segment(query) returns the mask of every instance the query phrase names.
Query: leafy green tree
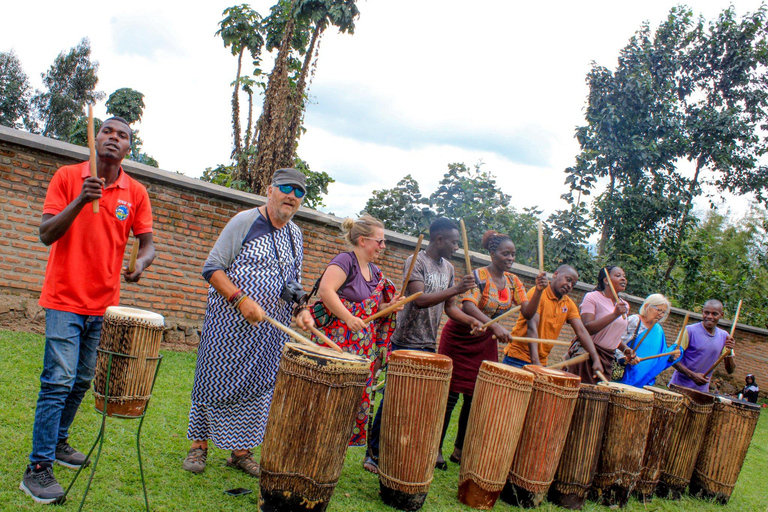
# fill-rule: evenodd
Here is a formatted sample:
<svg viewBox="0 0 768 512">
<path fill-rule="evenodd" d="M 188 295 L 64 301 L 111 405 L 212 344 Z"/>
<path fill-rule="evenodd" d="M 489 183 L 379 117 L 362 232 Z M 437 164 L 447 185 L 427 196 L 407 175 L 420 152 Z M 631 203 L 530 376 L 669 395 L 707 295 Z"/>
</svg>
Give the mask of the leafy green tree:
<svg viewBox="0 0 768 512">
<path fill-rule="evenodd" d="M 328 193 L 328 186 L 335 181 L 331 176 L 324 172 L 312 171 L 306 161 L 296 157 L 293 167 L 304 173 L 306 177 L 307 193 L 303 201 L 302 205 L 309 208 L 316 209 L 326 206 L 323 201 L 323 196 Z M 237 172 L 237 167 L 234 165 L 225 165 L 221 164 L 214 168 L 206 168 L 201 178 L 204 181 L 239 190 L 250 192 L 250 185 L 246 182 L 236 180 Z"/>
<path fill-rule="evenodd" d="M 18 129 L 30 125 L 30 101 L 32 88 L 19 60 L 15 52 L 12 50 L 8 52 L 0 52 L 0 125 Z"/>
<path fill-rule="evenodd" d="M 303 206 L 314 209 L 318 209 L 326 206 L 323 200 L 323 196 L 328 194 L 328 186 L 336 181 L 329 175 L 322 171 L 312 171 L 307 162 L 301 159 L 297 156 L 294 161 L 293 167 L 304 173 L 307 178 L 306 182 L 307 188 L 307 193 L 303 202 Z"/>
<path fill-rule="evenodd" d="M 242 75 L 242 60 L 246 50 L 251 54 L 254 66 L 258 69 L 260 65 L 261 53 L 264 43 L 262 20 L 261 15 L 246 4 L 226 8 L 223 13 L 226 17 L 219 23 L 220 29 L 215 33 L 223 39 L 225 47 L 230 48 L 232 55 L 237 57 L 237 70 L 236 77 L 232 84 L 233 88 L 232 105 L 233 147 L 232 157 L 238 167 L 238 180 L 245 181 L 247 177 L 247 159 L 243 153 L 249 144 L 252 122 L 252 85 L 253 81 L 250 77 Z M 246 130 L 246 141 L 243 145 L 240 117 L 240 90 L 241 86 L 246 91 L 249 97 L 249 109 L 248 122 Z"/>
<path fill-rule="evenodd" d="M 760 128 L 766 124 L 767 91 L 765 71 L 768 55 L 765 33 L 765 8 L 738 21 L 732 8 L 726 9 L 717 20 L 707 25 L 702 18 L 695 19 L 689 8 L 676 7 L 654 32 L 645 23 L 621 52 L 615 71 L 594 64 L 587 78 L 590 90 L 586 112 L 586 124 L 575 132 L 582 149 L 574 166 L 566 170 L 571 191 L 566 200 L 578 208 L 585 197 L 607 182 L 593 202 L 593 220 L 601 232 L 597 253 L 603 261 L 619 262 L 643 284 L 635 293 L 650 291 L 673 293 L 678 283 L 671 278 L 687 235 L 695 228 L 696 220 L 691 214 L 693 199 L 703 193 L 705 184 L 716 191 L 751 192 L 763 202 L 768 178 L 758 159 L 767 150 Z M 696 165 L 692 177 L 677 166 L 685 159 Z"/>
<path fill-rule="evenodd" d="M 69 142 L 73 144 L 88 147 L 88 116 L 83 116 L 77 119 L 71 130 L 69 138 Z M 98 133 L 103 122 L 100 118 L 94 117 L 94 133 Z"/>
<path fill-rule="evenodd" d="M 98 80 L 98 63 L 90 60 L 91 49 L 89 40 L 85 38 L 67 53 L 61 52 L 49 70 L 41 76 L 47 92 L 38 91 L 32 99 L 32 104 L 37 110 L 42 126 L 43 135 L 67 141 L 78 118 L 84 115 L 85 104 L 93 104 L 104 98 L 104 93 L 95 90 Z"/>
<path fill-rule="evenodd" d="M 568 264 L 574 267 L 580 274 L 581 280 L 591 282 L 591 276 L 596 276 L 600 266 L 597 259 L 589 250 L 589 238 L 595 231 L 590 222 L 589 211 L 586 207 L 574 205 L 570 208 L 556 211 L 547 219 L 545 231 L 547 244 L 545 248 L 545 268 L 550 271 L 563 264 Z"/>
<path fill-rule="evenodd" d="M 671 298 L 674 304 L 698 312 L 705 301 L 714 298 L 722 301 L 726 311 L 726 318 L 732 317 L 740 299 L 744 300 L 740 319 L 744 322 L 755 326 L 768 327 L 768 298 L 764 292 L 768 283 L 768 239 L 765 232 L 768 227 L 768 215 L 764 209 L 753 208 L 745 217 L 733 221 L 723 214 L 710 210 L 693 231 L 687 236 L 680 253 L 680 264 L 673 272 L 673 278 L 681 283 L 677 291 Z"/>
<path fill-rule="evenodd" d="M 525 209 L 520 213 L 510 206 L 511 197 L 501 191 L 494 176 L 479 164 L 472 169 L 462 163 L 451 163 L 435 191 L 426 200 L 421 194 L 418 184 L 409 174 L 392 189 L 374 191 L 373 196 L 368 200 L 364 211 L 382 220 L 387 228 L 414 235 L 424 232 L 435 217 L 442 216 L 455 220 L 464 220 L 467 229 L 470 249 L 482 252 L 481 242 L 483 233 L 490 229 L 509 235 L 517 247 L 517 261 L 522 264 L 535 265 L 537 260 L 538 217 L 542 212 L 534 208 Z"/>
<path fill-rule="evenodd" d="M 768 143 L 762 133 L 768 121 L 768 78 L 765 73 L 768 62 L 768 37 L 766 33 L 766 16 L 767 8 L 764 4 L 759 10 L 738 20 L 733 5 L 725 10 L 705 30 L 703 18 L 697 24 L 689 58 L 691 62 L 677 82 L 679 88 L 688 87 L 688 94 L 682 96 L 681 101 L 684 112 L 684 137 L 680 155 L 695 164 L 695 173 L 688 186 L 687 197 L 677 224 L 674 247 L 664 276 L 669 277 L 677 261 L 690 217 L 694 198 L 702 194 L 702 185 L 712 185 L 719 191 L 727 191 L 739 194 L 753 193 L 764 205 L 768 199 L 768 169 L 760 165 L 760 158 L 768 149 Z"/>
<path fill-rule="evenodd" d="M 109 97 L 106 103 L 107 111 L 110 115 L 121 117 L 127 121 L 129 125 L 140 121 L 145 107 L 143 99 L 145 94 L 130 88 L 120 88 L 112 93 Z"/>
<path fill-rule="evenodd" d="M 391 189 L 375 190 L 371 198 L 369 198 L 363 211 L 382 221 L 387 228 L 394 231 L 415 236 L 426 232 L 435 213 L 430 209 L 428 199 L 423 197 L 420 191 L 418 182 L 409 174 L 399 181 L 395 187 Z"/>
<path fill-rule="evenodd" d="M 106 103 L 107 111 L 110 115 L 121 117 L 131 125 L 141 120 L 145 106 L 143 99 L 145 94 L 130 88 L 120 88 L 112 93 L 109 97 Z M 159 167 L 158 162 L 151 156 L 141 151 L 143 144 L 143 139 L 140 137 L 139 130 L 132 128 L 131 152 L 128 156 L 128 159 L 154 167 Z"/>
<path fill-rule="evenodd" d="M 354 33 L 354 21 L 359 14 L 355 0 L 280 0 L 272 9 L 270 16 L 264 20 L 267 30 L 266 44 L 269 50 L 277 47 L 278 51 L 267 85 L 262 110 L 253 139 L 258 149 L 249 164 L 249 179 L 254 192 L 263 194 L 275 169 L 292 165 L 302 122 L 310 71 L 316 67 L 318 54 L 317 45 L 320 37 L 328 26 L 335 26 L 343 33 Z"/>
</svg>

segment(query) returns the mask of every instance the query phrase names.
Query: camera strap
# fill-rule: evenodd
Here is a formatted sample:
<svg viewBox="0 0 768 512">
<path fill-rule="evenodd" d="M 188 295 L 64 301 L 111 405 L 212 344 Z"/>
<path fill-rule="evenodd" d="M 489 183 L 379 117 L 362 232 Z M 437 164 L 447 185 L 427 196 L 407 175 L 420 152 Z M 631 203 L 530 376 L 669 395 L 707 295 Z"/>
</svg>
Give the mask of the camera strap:
<svg viewBox="0 0 768 512">
<path fill-rule="evenodd" d="M 274 233 L 276 230 L 272 223 L 268 213 L 268 207 L 265 205 L 264 215 L 268 223 L 270 235 L 278 269 L 284 286 L 287 285 L 288 281 L 283 272 L 279 253 L 276 242 L 276 238 Z M 287 225 L 291 246 L 291 250 L 298 277 L 299 267 L 296 256 L 295 245 L 293 234 L 289 224 Z"/>
</svg>

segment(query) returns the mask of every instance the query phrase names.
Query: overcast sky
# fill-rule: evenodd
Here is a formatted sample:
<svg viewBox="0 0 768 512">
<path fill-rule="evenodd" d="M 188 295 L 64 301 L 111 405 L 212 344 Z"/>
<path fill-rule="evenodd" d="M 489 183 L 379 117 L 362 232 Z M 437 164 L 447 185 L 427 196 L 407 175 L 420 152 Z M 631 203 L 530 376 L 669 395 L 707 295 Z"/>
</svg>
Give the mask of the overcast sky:
<svg viewBox="0 0 768 512">
<path fill-rule="evenodd" d="M 360 0 L 355 35 L 342 35 L 329 29 L 323 38 L 302 137 L 298 151 L 314 170 L 328 172 L 335 180 L 326 199 L 327 209 L 341 216 L 359 213 L 373 190 L 392 187 L 408 173 L 419 181 L 424 196 L 432 192 L 451 162 L 484 163 L 517 207 L 538 206 L 548 214 L 565 205 L 558 197 L 565 191 L 563 170 L 572 164 L 579 148 L 573 137 L 575 127 L 583 123 L 583 109 L 588 90 L 584 80 L 592 62 L 613 68 L 620 50 L 645 19 L 655 27 L 677 3 L 663 0 L 523 3 L 503 1 Z M 91 38 L 92 57 L 100 63 L 98 89 L 108 94 L 127 86 L 145 94 L 146 109 L 139 128 L 146 152 L 157 159 L 161 168 L 199 178 L 204 168 L 227 162 L 231 149 L 231 83 L 235 77 L 236 61 L 215 35 L 223 9 L 237 2 L 213 0 L 200 3 L 140 0 L 129 2 L 6 2 L 2 9 L 4 21 L 0 36 L 0 51 L 15 50 L 35 88 L 42 88 L 41 76 L 61 51 L 67 51 L 85 37 Z M 694 10 L 712 20 L 730 2 L 696 0 Z M 758 9 L 759 0 L 735 0 L 738 16 Z M 265 16 L 274 1 L 251 2 L 252 7 Z M 105 118 L 103 101 L 95 115 Z"/>
</svg>

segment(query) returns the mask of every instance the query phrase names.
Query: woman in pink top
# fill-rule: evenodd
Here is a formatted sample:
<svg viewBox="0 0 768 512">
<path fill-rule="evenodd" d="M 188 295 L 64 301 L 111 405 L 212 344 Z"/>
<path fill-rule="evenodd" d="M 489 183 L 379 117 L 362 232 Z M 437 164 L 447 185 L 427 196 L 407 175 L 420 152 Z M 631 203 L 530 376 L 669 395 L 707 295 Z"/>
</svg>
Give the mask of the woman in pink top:
<svg viewBox="0 0 768 512">
<path fill-rule="evenodd" d="M 612 367 L 615 357 L 614 353 L 617 348 L 626 354 L 628 360 L 633 359 L 633 352 L 622 342 L 621 337 L 627 329 L 627 320 L 626 315 L 629 311 L 629 306 L 627 302 L 614 296 L 607 279 L 610 279 L 617 293 L 622 292 L 626 289 L 627 281 L 623 270 L 617 266 L 607 266 L 599 272 L 597 286 L 595 290 L 586 294 L 583 299 L 580 309 L 582 320 L 594 343 L 602 364 L 604 368 L 608 369 Z M 590 360 L 566 368 L 566 370 L 581 377 L 582 383 L 595 384 Z M 568 358 L 584 352 L 576 339 L 568 351 Z"/>
</svg>

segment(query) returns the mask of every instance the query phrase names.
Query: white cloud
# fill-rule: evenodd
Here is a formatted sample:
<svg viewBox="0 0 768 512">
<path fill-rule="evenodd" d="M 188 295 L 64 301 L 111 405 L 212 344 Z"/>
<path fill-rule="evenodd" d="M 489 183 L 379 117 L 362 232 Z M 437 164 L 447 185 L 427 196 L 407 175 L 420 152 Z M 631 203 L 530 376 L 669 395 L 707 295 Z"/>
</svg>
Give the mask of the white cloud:
<svg viewBox="0 0 768 512">
<path fill-rule="evenodd" d="M 583 108 L 588 91 L 584 79 L 592 61 L 613 68 L 620 50 L 645 19 L 655 27 L 678 0 L 648 0 L 644 2 L 602 1 L 527 3 L 487 0 L 465 1 L 390 0 L 357 2 L 361 12 L 354 35 L 337 34 L 330 28 L 321 43 L 320 58 L 310 93 L 316 102 L 307 107 L 307 131 L 298 149 L 313 169 L 326 171 L 337 179 L 326 201 L 331 211 L 344 214 L 360 211 L 372 189 L 392 186 L 407 173 L 415 175 L 426 195 L 434 189 L 450 162 L 485 163 L 518 207 L 538 205 L 548 213 L 563 205 L 558 196 L 565 191 L 563 169 L 572 164 L 579 148 L 573 138 L 574 128 L 583 122 Z M 59 52 L 68 50 L 84 37 L 91 39 L 94 59 L 100 61 L 99 88 L 108 94 L 121 87 L 131 87 L 145 94 L 146 110 L 140 128 L 145 151 L 156 158 L 164 168 L 199 177 L 204 168 L 226 162 L 231 151 L 230 84 L 235 76 L 235 60 L 214 35 L 225 8 L 238 2 L 217 0 L 193 5 L 188 2 L 139 0 L 129 3 L 79 2 L 75 10 L 69 3 L 46 1 L 5 3 L 0 50 L 15 49 L 34 85 L 41 88 L 40 77 Z M 693 8 L 710 19 L 727 5 L 719 0 L 699 0 Z M 739 14 L 758 9 L 760 0 L 734 1 Z M 265 16 L 274 0 L 251 2 L 252 7 Z M 103 104 L 96 109 L 99 116 L 106 115 Z"/>
</svg>

